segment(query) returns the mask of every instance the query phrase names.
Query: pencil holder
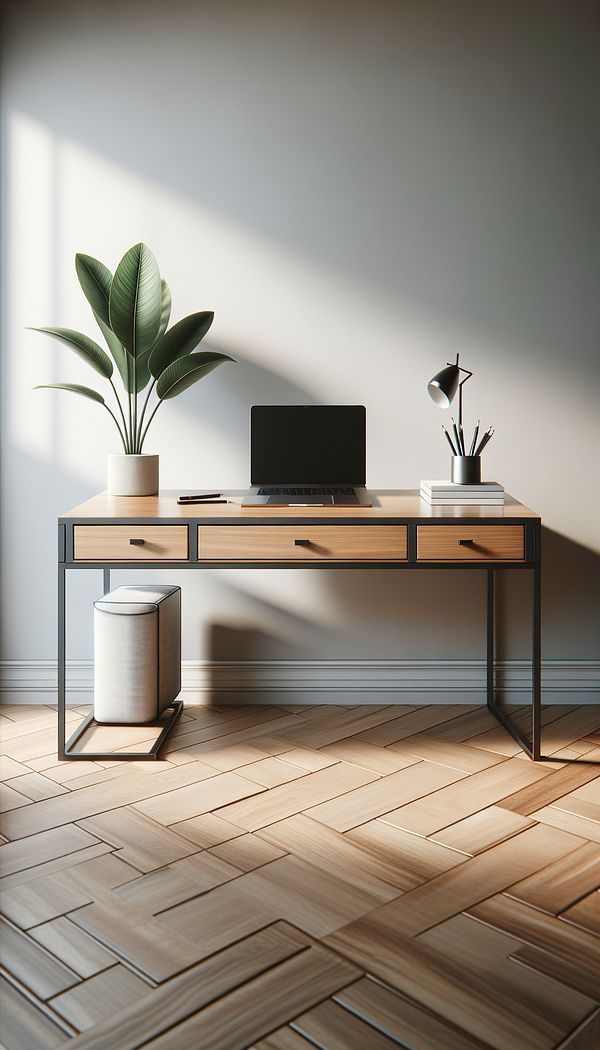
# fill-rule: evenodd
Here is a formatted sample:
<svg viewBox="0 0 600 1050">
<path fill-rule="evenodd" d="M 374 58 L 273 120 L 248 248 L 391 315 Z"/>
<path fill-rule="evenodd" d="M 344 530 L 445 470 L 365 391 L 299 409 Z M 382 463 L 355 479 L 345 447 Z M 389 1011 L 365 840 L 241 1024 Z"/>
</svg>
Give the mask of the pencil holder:
<svg viewBox="0 0 600 1050">
<path fill-rule="evenodd" d="M 479 484 L 481 481 L 481 456 L 452 456 L 451 479 L 454 484 L 465 485 Z"/>
</svg>

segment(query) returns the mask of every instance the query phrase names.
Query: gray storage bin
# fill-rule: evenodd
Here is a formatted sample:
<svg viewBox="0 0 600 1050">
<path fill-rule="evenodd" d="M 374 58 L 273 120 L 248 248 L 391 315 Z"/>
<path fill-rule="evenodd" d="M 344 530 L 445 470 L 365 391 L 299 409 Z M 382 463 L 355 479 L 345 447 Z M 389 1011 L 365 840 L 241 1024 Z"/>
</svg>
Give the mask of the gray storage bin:
<svg viewBox="0 0 600 1050">
<path fill-rule="evenodd" d="M 177 697 L 181 688 L 181 589 L 176 586 L 149 586 L 120 586 L 94 603 L 94 717 L 97 722 L 108 724 L 135 724 L 151 722 Z"/>
</svg>

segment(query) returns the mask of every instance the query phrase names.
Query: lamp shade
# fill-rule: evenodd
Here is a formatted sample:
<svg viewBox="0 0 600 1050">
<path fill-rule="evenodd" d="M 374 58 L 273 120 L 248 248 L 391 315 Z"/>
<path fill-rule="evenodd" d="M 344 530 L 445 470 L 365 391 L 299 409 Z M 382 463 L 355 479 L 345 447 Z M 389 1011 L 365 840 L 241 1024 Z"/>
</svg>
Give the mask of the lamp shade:
<svg viewBox="0 0 600 1050">
<path fill-rule="evenodd" d="M 448 408 L 450 405 L 457 391 L 459 383 L 460 371 L 458 365 L 451 364 L 444 368 L 432 378 L 427 387 L 428 392 L 433 401 L 441 408 Z"/>
</svg>

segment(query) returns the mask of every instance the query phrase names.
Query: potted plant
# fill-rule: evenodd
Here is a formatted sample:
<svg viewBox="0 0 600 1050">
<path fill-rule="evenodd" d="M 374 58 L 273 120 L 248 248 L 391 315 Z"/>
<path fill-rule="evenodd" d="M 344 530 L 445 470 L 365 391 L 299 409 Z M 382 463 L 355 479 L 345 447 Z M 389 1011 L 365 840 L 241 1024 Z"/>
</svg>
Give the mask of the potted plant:
<svg viewBox="0 0 600 1050">
<path fill-rule="evenodd" d="M 65 390 L 95 401 L 106 409 L 115 424 L 123 446 L 123 454 L 108 456 L 108 491 L 113 495 L 155 495 L 158 491 L 158 456 L 142 452 L 149 426 L 162 402 L 178 395 L 224 362 L 233 360 L 226 355 L 210 351 L 193 353 L 210 328 L 215 314 L 209 310 L 188 315 L 168 329 L 171 307 L 171 296 L 168 284 L 161 276 L 154 255 L 145 244 L 139 243 L 126 252 L 113 275 L 106 266 L 91 256 L 77 253 L 75 262 L 78 279 L 107 345 L 110 355 L 96 342 L 86 335 L 70 329 L 48 327 L 32 329 L 51 335 L 73 350 L 110 384 L 115 402 L 115 412 L 99 391 L 90 387 L 68 383 L 44 384 L 36 388 Z M 123 402 L 113 381 L 114 365 L 120 375 L 125 395 Z M 153 393 L 157 402 L 150 405 Z"/>
</svg>

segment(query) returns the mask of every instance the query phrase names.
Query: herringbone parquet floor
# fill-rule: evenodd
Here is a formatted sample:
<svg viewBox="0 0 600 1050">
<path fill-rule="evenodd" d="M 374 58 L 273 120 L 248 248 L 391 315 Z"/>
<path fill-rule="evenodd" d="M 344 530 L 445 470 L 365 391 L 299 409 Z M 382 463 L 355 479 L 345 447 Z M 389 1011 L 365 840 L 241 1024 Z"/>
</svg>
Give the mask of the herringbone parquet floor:
<svg viewBox="0 0 600 1050">
<path fill-rule="evenodd" d="M 218 1050 L 311 1050 L 376 1050 L 401 1046 L 425 1050 L 588 1050 L 600 1046 L 600 764 L 599 708 L 545 708 L 545 750 L 555 761 L 532 764 L 483 708 L 441 705 L 422 707 L 188 707 L 160 762 L 56 762 L 56 713 L 48 707 L 2 707 L 2 790 L 2 1046 L 7 1050 L 39 1050 L 68 1044 L 75 1050 Z M 99 747 L 131 747 L 153 735 L 147 729 L 103 729 Z M 83 709 L 70 709 L 73 729 Z"/>
</svg>

